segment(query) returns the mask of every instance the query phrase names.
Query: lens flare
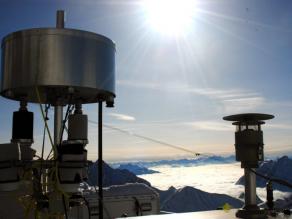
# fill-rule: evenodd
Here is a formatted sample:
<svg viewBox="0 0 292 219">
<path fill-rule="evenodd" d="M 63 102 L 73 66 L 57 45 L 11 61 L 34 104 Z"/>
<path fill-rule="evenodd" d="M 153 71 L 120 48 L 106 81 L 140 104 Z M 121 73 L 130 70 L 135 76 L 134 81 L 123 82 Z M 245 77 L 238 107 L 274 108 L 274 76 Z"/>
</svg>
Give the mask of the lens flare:
<svg viewBox="0 0 292 219">
<path fill-rule="evenodd" d="M 193 21 L 195 9 L 195 0 L 143 0 L 143 4 L 146 14 L 146 18 L 151 27 L 157 31 L 163 34 L 172 35 L 179 35 L 183 34 L 191 28 Z"/>
</svg>

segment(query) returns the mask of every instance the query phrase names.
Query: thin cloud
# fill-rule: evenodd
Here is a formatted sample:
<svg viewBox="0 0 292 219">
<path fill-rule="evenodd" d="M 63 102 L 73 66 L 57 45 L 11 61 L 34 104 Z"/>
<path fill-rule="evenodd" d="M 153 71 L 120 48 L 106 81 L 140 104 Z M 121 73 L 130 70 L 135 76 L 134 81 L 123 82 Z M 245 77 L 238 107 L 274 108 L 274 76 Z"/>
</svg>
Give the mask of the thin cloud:
<svg viewBox="0 0 292 219">
<path fill-rule="evenodd" d="M 150 89 L 154 89 L 167 91 L 180 92 L 194 93 L 195 94 L 217 99 L 230 99 L 234 98 L 251 97 L 258 96 L 259 94 L 258 93 L 247 90 L 241 89 L 226 89 L 204 88 L 195 88 L 187 86 L 182 84 L 174 83 L 166 84 L 162 84 L 147 82 L 142 82 L 127 80 L 120 80 L 116 82 L 119 85 L 133 87 Z"/>
<path fill-rule="evenodd" d="M 205 88 L 197 89 L 189 88 L 188 91 L 196 94 L 206 96 L 213 99 L 223 100 L 227 100 L 239 98 L 243 98 L 258 96 L 259 94 L 255 92 L 247 91 L 249 90 L 237 89 L 228 89 L 222 90 L 224 89 Z"/>
<path fill-rule="evenodd" d="M 180 92 L 191 93 L 197 95 L 204 96 L 216 102 L 219 106 L 223 107 L 220 109 L 226 113 L 235 113 L 252 111 L 259 108 L 266 103 L 265 99 L 260 93 L 249 90 L 243 89 L 226 89 L 204 88 L 195 88 L 191 87 L 181 84 L 176 83 L 174 84 L 163 84 L 142 82 L 127 80 L 120 80 L 116 83 L 123 86 L 128 86 L 132 87 L 150 89 L 159 90 L 171 92 Z"/>
<path fill-rule="evenodd" d="M 280 124 L 268 124 L 267 123 L 266 128 L 275 129 L 288 130 L 292 130 L 292 125 L 290 124 L 282 124 L 278 123 Z"/>
<path fill-rule="evenodd" d="M 228 124 L 224 124 L 224 122 L 210 121 L 196 121 L 194 122 L 190 122 L 185 124 L 188 125 L 198 130 L 216 131 L 233 131 L 234 129 L 234 127 L 232 125 Z"/>
<path fill-rule="evenodd" d="M 198 130 L 217 131 L 234 131 L 234 127 L 232 125 L 228 124 L 224 124 L 224 122 L 212 121 L 194 121 L 196 122 L 192 122 L 184 123 L 184 124 L 192 127 Z M 273 129 L 288 130 L 292 130 L 292 125 L 290 124 L 279 123 L 277 124 L 267 124 L 265 125 L 265 129 Z"/>
<path fill-rule="evenodd" d="M 244 97 L 233 99 L 226 99 L 222 101 L 223 106 L 226 113 L 231 113 L 248 112 L 252 111 L 256 109 L 265 104 L 265 98 L 264 98 L 260 96 L 253 96 L 251 97 Z"/>
<path fill-rule="evenodd" d="M 129 115 L 116 113 L 109 113 L 108 115 L 115 118 L 115 119 L 125 121 L 134 121 L 136 120 L 135 117 Z"/>
</svg>

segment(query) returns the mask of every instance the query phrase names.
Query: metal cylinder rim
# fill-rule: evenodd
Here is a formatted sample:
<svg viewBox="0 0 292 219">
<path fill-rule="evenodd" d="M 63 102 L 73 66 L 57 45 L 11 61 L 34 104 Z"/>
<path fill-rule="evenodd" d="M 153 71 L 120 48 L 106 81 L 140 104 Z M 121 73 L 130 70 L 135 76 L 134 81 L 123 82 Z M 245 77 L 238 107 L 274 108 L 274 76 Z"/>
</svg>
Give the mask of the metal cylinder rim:
<svg viewBox="0 0 292 219">
<path fill-rule="evenodd" d="M 94 98 L 91 99 L 94 101 L 85 101 L 84 98 L 73 98 L 71 102 L 70 103 L 73 104 L 78 103 L 87 104 L 96 103 L 99 101 L 106 101 L 107 97 L 110 96 L 114 98 L 116 97 L 115 93 L 110 92 L 102 89 L 98 89 L 94 88 L 86 87 L 87 89 L 99 91 L 97 92 L 101 94 L 101 97 L 98 97 L 98 95 Z M 27 98 L 24 96 L 21 98 L 16 97 L 8 95 L 6 94 L 10 92 L 11 91 L 12 93 L 14 89 L 7 89 L 0 91 L 0 96 L 12 100 L 19 101 L 24 98 L 25 99 Z M 51 104 L 54 106 L 55 106 L 59 105 L 64 106 L 69 103 L 67 100 L 64 102 L 59 103 L 61 104 L 55 104 L 57 103 L 46 100 L 41 99 L 40 103 L 37 99 L 33 100 L 29 99 L 31 100 L 27 100 L 27 102 L 32 103 Z M 38 88 L 61 87 L 71 87 L 75 88 L 74 86 L 70 86 L 66 85 L 62 86 L 61 85 L 57 86 L 53 86 L 39 85 Z M 31 87 L 26 87 L 27 89 L 31 89 Z M 79 88 L 77 85 L 76 88 Z M 66 98 L 69 99 L 69 98 L 70 97 Z"/>
<path fill-rule="evenodd" d="M 67 35 L 81 37 L 86 37 L 89 39 L 97 40 L 105 43 L 113 47 L 113 48 L 116 52 L 116 46 L 114 41 L 107 37 L 103 35 L 88 31 L 81 30 L 77 29 L 65 28 L 32 28 L 30 29 L 25 29 L 17 31 L 10 33 L 4 37 L 3 36 L 1 48 L 2 47 L 3 47 L 6 42 L 17 38 L 22 37 L 36 35 L 62 35 L 66 36 Z"/>
<path fill-rule="evenodd" d="M 252 122 L 256 121 L 269 120 L 274 118 L 274 115 L 269 114 L 255 113 L 246 113 L 244 114 L 237 114 L 223 117 L 223 120 L 230 121 L 247 122 Z"/>
</svg>

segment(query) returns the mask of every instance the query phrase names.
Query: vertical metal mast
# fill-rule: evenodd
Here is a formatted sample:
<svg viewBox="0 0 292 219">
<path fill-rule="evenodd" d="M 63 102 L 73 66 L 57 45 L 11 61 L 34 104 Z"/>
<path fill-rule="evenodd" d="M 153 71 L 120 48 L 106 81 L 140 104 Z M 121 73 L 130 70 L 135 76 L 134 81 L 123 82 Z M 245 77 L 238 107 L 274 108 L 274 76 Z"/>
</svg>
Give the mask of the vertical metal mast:
<svg viewBox="0 0 292 219">
<path fill-rule="evenodd" d="M 64 28 L 65 26 L 65 15 L 64 10 L 57 10 L 56 16 L 57 14 L 56 23 L 56 28 Z"/>
<path fill-rule="evenodd" d="M 254 170 L 254 171 L 256 170 L 252 168 L 252 170 L 246 168 L 244 169 L 245 187 L 245 205 L 248 206 L 254 206 L 257 204 L 256 201 L 256 176 L 254 172 L 251 171 Z"/>
<path fill-rule="evenodd" d="M 98 178 L 99 196 L 99 219 L 103 219 L 103 179 L 103 167 L 102 144 L 102 109 L 103 103 L 102 105 L 102 100 L 99 101 L 98 110 Z"/>
<path fill-rule="evenodd" d="M 256 201 L 256 179 L 255 168 L 259 168 L 259 162 L 264 160 L 264 153 L 263 132 L 261 129 L 261 125 L 265 124 L 264 120 L 274 119 L 273 115 L 253 113 L 248 113 L 246 114 L 240 114 L 227 116 L 222 119 L 233 122 L 232 124 L 236 126 L 235 139 L 235 144 L 236 160 L 241 162 L 241 167 L 244 168 L 245 192 L 245 203 L 244 207 L 236 212 L 236 217 L 240 218 L 249 219 L 267 219 L 267 212 L 263 209 L 258 207 Z"/>
<path fill-rule="evenodd" d="M 63 108 L 61 103 L 60 102 L 56 102 L 54 108 L 54 143 L 56 146 L 60 144 L 61 136 L 62 123 L 63 117 Z M 64 28 L 65 21 L 64 10 L 58 10 L 56 14 L 56 28 Z"/>
</svg>

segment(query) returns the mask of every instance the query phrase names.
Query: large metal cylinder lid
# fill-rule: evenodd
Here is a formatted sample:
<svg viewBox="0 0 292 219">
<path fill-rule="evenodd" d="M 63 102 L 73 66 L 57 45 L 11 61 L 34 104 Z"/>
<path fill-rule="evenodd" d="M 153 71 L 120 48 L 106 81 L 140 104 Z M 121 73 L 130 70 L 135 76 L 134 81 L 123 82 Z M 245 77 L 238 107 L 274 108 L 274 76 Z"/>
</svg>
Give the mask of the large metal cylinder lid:
<svg viewBox="0 0 292 219">
<path fill-rule="evenodd" d="M 115 96 L 115 46 L 114 42 L 104 36 L 89 32 L 80 30 L 57 28 L 38 28 L 19 31 L 9 34 L 2 40 L 2 44 L 1 95 L 7 98 L 17 100 L 25 100 L 29 102 L 39 102 L 37 91 L 40 95 L 41 103 L 59 104 L 78 103 L 94 103 L 101 99 L 108 101 L 112 101 Z"/>
<path fill-rule="evenodd" d="M 227 116 L 223 117 L 224 120 L 229 121 L 249 122 L 260 121 L 272 119 L 274 118 L 274 116 L 269 114 L 253 113 L 246 113 L 244 114 L 239 114 Z"/>
</svg>

